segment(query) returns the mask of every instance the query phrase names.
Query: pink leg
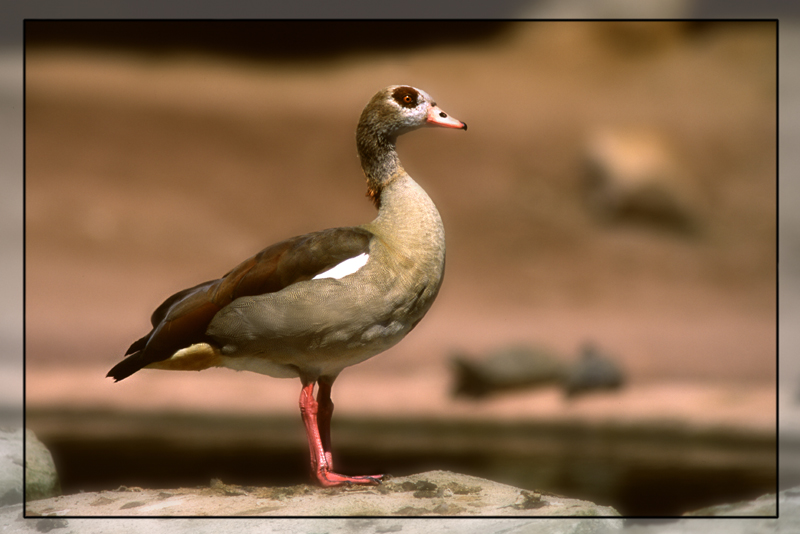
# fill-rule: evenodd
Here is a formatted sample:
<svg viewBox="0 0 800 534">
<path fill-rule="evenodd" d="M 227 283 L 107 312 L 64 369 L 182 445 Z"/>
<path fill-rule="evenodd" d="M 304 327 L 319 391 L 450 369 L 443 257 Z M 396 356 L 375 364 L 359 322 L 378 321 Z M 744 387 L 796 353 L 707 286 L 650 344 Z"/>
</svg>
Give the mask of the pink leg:
<svg viewBox="0 0 800 534">
<path fill-rule="evenodd" d="M 321 380 L 318 382 L 319 388 L 317 395 L 318 411 L 318 427 L 322 445 L 328 468 L 332 470 L 333 466 L 331 447 L 330 430 L 330 426 L 334 405 L 331 399 L 331 384 L 326 381 Z"/>
<path fill-rule="evenodd" d="M 316 402 L 313 397 L 314 382 L 304 383 L 300 397 L 300 410 L 306 429 L 311 457 L 311 468 L 320 484 L 324 486 L 336 486 L 348 484 L 365 484 L 378 485 L 383 475 L 363 476 L 347 476 L 338 474 L 332 471 L 332 457 L 330 449 L 330 421 L 333 409 L 333 404 L 330 398 L 331 383 L 321 382 Z"/>
<path fill-rule="evenodd" d="M 318 406 L 313 396 L 313 390 L 315 383 L 303 384 L 300 399 L 300 406 L 301 416 L 305 425 L 309 448 L 312 472 L 317 472 L 320 465 L 318 459 L 323 452 L 321 448 L 321 442 L 317 450 L 319 430 L 318 432 L 317 418 Z"/>
</svg>

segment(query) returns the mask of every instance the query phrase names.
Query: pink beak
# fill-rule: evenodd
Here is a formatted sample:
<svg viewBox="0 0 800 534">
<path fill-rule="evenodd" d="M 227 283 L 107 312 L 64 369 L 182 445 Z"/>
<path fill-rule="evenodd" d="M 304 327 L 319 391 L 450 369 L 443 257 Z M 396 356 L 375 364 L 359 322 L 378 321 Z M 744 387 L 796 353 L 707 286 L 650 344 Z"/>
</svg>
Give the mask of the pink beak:
<svg viewBox="0 0 800 534">
<path fill-rule="evenodd" d="M 432 106 L 429 111 L 427 117 L 427 123 L 431 126 L 437 126 L 449 128 L 463 129 L 466 131 L 468 126 L 464 123 L 448 115 L 437 106 Z"/>
</svg>

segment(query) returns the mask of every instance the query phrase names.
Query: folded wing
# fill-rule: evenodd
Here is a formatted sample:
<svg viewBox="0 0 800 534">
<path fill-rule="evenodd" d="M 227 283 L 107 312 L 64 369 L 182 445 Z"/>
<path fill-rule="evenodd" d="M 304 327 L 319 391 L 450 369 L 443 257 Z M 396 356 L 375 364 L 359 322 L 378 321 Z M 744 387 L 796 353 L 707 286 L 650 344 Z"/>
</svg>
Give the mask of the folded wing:
<svg viewBox="0 0 800 534">
<path fill-rule="evenodd" d="M 238 298 L 276 292 L 300 281 L 309 280 L 346 260 L 367 252 L 373 234 L 362 227 L 330 229 L 295 237 L 270 246 L 240 264 L 221 278 L 199 284 L 170 296 L 151 315 L 153 328 L 148 334 L 132 344 L 126 353 L 126 358 L 110 370 L 107 376 L 119 381 L 150 364 L 168 359 L 176 352 L 197 343 L 215 344 L 206 333 L 209 323 L 220 310 Z"/>
</svg>

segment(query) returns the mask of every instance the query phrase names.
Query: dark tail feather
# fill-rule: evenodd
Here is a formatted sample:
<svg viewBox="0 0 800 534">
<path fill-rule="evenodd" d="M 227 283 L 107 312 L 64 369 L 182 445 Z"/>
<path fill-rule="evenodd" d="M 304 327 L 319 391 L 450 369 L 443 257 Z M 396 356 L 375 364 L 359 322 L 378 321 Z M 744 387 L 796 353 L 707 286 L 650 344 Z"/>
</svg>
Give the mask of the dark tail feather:
<svg viewBox="0 0 800 534">
<path fill-rule="evenodd" d="M 111 369 L 106 376 L 113 378 L 117 382 L 126 378 L 138 371 L 150 362 L 145 359 L 142 352 L 137 352 L 125 358 Z"/>
<path fill-rule="evenodd" d="M 153 333 L 152 329 L 151 332 L 146 335 L 133 343 L 126 352 L 125 355 L 126 356 L 130 355 L 143 350 L 144 349 Z"/>
<path fill-rule="evenodd" d="M 125 354 L 125 358 L 111 369 L 106 376 L 113 378 L 117 382 L 131 375 L 149 363 L 143 358 L 142 353 L 149 340 L 153 333 L 152 331 L 132 344 Z"/>
</svg>

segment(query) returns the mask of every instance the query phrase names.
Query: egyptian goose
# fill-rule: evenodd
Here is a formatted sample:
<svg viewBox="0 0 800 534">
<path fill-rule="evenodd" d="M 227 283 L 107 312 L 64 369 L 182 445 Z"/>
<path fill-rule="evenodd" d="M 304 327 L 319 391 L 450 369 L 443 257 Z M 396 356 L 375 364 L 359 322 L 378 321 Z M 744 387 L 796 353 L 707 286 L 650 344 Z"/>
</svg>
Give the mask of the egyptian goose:
<svg viewBox="0 0 800 534">
<path fill-rule="evenodd" d="M 379 211 L 373 222 L 355 227 L 336 228 L 294 237 L 266 248 L 219 278 L 173 294 L 151 314 L 152 331 L 131 345 L 124 359 L 110 370 L 107 376 L 119 381 L 141 369 L 196 370 L 217 367 L 251 371 L 279 378 L 299 377 L 302 384 L 299 404 L 310 448 L 312 471 L 321 485 L 378 484 L 383 475 L 349 476 L 334 473 L 330 442 L 331 386 L 341 371 L 392 347 L 414 328 L 431 306 L 441 286 L 445 262 L 444 227 L 435 205 L 422 188 L 404 171 L 396 152 L 396 137 L 424 126 L 436 126 L 466 130 L 468 125 L 445 114 L 427 93 L 411 86 L 390 86 L 378 92 L 363 109 L 357 128 L 357 146 L 370 197 Z M 312 397 L 315 384 L 319 384 L 316 400 Z"/>
</svg>

